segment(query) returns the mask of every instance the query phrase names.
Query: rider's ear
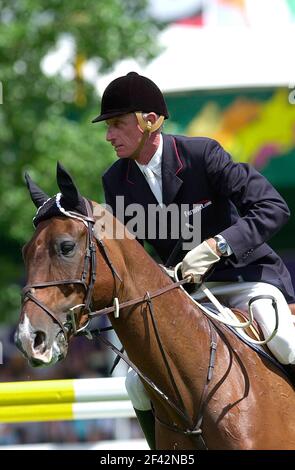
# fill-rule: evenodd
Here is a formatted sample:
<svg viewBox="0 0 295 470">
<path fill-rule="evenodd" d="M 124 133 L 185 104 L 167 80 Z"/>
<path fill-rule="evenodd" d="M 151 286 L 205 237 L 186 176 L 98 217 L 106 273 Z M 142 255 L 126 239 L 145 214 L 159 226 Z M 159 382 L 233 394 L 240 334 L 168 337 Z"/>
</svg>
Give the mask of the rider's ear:
<svg viewBox="0 0 295 470">
<path fill-rule="evenodd" d="M 44 204 L 50 197 L 37 186 L 30 177 L 28 173 L 26 171 L 25 173 L 25 177 L 26 183 L 30 193 L 31 198 L 36 207 L 38 208 Z"/>
</svg>

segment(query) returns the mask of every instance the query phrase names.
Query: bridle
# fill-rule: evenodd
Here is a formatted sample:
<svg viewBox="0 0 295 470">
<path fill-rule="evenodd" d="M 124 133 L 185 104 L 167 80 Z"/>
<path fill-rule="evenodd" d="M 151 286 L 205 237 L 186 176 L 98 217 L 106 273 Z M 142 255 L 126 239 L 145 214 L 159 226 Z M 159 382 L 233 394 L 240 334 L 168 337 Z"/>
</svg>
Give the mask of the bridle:
<svg viewBox="0 0 295 470">
<path fill-rule="evenodd" d="M 87 328 L 90 319 L 89 315 L 85 324 L 79 329 L 75 314 L 75 310 L 79 308 L 83 308 L 83 312 L 87 312 L 87 316 L 91 311 L 91 305 L 93 294 L 93 290 L 96 279 L 96 242 L 94 239 L 93 230 L 95 219 L 93 218 L 92 209 L 88 200 L 83 198 L 87 209 L 87 216 L 81 214 L 69 213 L 84 222 L 87 228 L 87 243 L 85 251 L 83 268 L 81 278 L 67 279 L 43 282 L 39 282 L 32 284 L 27 284 L 22 290 L 22 303 L 30 300 L 41 308 L 54 322 L 58 324 L 62 331 L 66 341 L 70 333 L 77 335 Z M 34 295 L 35 289 L 58 286 L 64 286 L 67 285 L 83 285 L 85 293 L 84 303 L 72 307 L 67 317 L 65 323 L 61 321 L 52 310 Z M 114 275 L 119 275 L 111 264 L 111 268 Z M 108 261 L 108 257 L 105 251 L 105 257 Z M 105 248 L 102 242 L 103 249 Z M 87 277 L 90 280 L 87 282 Z"/>
<path fill-rule="evenodd" d="M 167 365 L 170 378 L 175 392 L 183 406 L 183 403 L 169 366 L 156 323 L 153 308 L 152 299 L 191 281 L 187 278 L 170 284 L 151 293 L 147 292 L 144 296 L 123 302 L 119 306 L 118 297 L 114 297 L 113 305 L 97 311 L 91 311 L 91 305 L 96 276 L 96 243 L 97 243 L 106 262 L 110 269 L 115 281 L 115 277 L 122 283 L 121 278 L 110 259 L 104 241 L 94 236 L 94 227 L 95 221 L 90 203 L 87 199 L 83 198 L 87 209 L 87 216 L 73 213 L 68 214 L 83 221 L 87 228 L 87 244 L 84 257 L 83 271 L 80 278 L 42 282 L 26 285 L 22 291 L 22 303 L 30 300 L 42 309 L 54 322 L 58 324 L 67 342 L 69 334 L 76 335 L 84 333 L 91 338 L 93 333 L 97 336 L 131 367 L 137 372 L 140 376 L 186 423 L 189 427 L 184 430 L 175 425 L 168 424 L 156 417 L 157 421 L 174 432 L 197 437 L 197 445 L 199 449 L 207 449 L 203 439 L 201 426 L 208 393 L 208 388 L 213 372 L 217 342 L 216 332 L 213 323 L 208 319 L 210 331 L 210 355 L 207 376 L 200 402 L 196 425 L 193 425 L 188 415 L 168 397 L 125 356 L 114 345 L 101 335 L 101 330 L 89 331 L 89 324 L 93 318 L 112 313 L 117 317 L 120 309 L 146 303 L 149 309 L 155 331 L 156 337 L 160 347 L 164 361 Z M 34 295 L 35 289 L 67 285 L 82 285 L 85 290 L 85 296 L 84 303 L 71 307 L 65 322 L 61 321 L 52 310 Z M 86 314 L 87 318 L 85 323 L 80 328 L 76 318 L 75 312 L 78 308 L 83 309 L 82 317 Z"/>
</svg>

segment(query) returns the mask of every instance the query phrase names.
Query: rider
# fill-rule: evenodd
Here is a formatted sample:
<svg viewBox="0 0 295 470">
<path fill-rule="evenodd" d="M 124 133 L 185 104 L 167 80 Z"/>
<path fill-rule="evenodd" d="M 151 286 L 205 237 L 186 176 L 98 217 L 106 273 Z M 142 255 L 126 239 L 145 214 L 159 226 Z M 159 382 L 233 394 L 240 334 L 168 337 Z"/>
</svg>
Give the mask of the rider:
<svg viewBox="0 0 295 470">
<path fill-rule="evenodd" d="M 295 330 L 288 304 L 295 302 L 291 278 L 282 260 L 266 243 L 287 221 L 290 214 L 286 203 L 266 179 L 248 164 L 235 163 L 218 142 L 209 138 L 168 135 L 162 132 L 163 121 L 169 117 L 163 94 L 152 80 L 131 71 L 126 75 L 113 80 L 106 88 L 102 97 L 101 112 L 92 122 L 107 121 L 106 140 L 112 144 L 119 159 L 102 175 L 106 201 L 116 215 L 116 196 L 124 196 L 124 208 L 133 203 L 141 204 L 147 214 L 149 204 L 168 205 L 174 203 L 186 217 L 186 227 L 195 223 L 194 215 L 201 214 L 201 232 L 198 246 L 177 250 L 173 261 L 182 260 L 181 268 L 183 277 L 192 273 L 196 283 L 206 275 L 206 281 L 220 282 L 228 288 L 222 292 L 222 299 L 229 307 L 247 310 L 249 300 L 260 295 L 272 296 L 276 300 L 279 318 L 278 334 L 267 344 L 269 348 L 282 364 L 295 364 Z M 126 385 L 140 423 L 151 447 L 153 446 L 153 419 L 150 402 L 138 377 L 132 370 L 127 375 Z M 260 325 L 265 336 L 269 336 L 273 331 L 275 323 L 274 307 L 270 298 L 261 298 L 252 303 L 254 316 Z M 178 241 L 171 236 L 172 227 L 168 225 L 168 235 L 164 241 L 161 237 L 150 236 L 142 237 L 151 243 L 162 260 L 166 262 Z M 147 224 L 151 224 L 150 215 L 147 216 Z M 123 217 L 125 223 L 129 220 Z"/>
</svg>

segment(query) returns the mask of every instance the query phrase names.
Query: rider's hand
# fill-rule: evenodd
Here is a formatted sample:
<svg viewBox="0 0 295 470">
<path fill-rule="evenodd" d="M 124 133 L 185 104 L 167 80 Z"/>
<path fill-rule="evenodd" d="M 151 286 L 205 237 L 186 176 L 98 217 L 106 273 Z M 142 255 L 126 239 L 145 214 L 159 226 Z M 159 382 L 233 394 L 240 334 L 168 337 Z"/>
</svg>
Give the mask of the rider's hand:
<svg viewBox="0 0 295 470">
<path fill-rule="evenodd" d="M 183 279 L 189 275 L 193 275 L 193 283 L 200 283 L 202 278 L 206 272 L 210 269 L 212 265 L 220 260 L 220 257 L 215 250 L 216 250 L 216 242 L 212 239 L 207 240 L 209 241 L 205 241 L 187 253 L 182 262 L 181 269 Z"/>
</svg>

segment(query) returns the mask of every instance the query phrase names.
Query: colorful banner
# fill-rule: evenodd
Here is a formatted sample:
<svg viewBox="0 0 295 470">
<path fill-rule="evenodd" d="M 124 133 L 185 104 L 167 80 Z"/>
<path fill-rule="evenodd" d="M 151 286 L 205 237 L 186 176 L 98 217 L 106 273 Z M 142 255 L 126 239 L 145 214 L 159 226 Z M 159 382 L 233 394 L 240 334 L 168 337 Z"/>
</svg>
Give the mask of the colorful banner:
<svg viewBox="0 0 295 470">
<path fill-rule="evenodd" d="M 284 187 L 295 187 L 295 104 L 290 103 L 291 91 L 284 89 L 276 89 L 265 91 L 249 91 L 205 93 L 192 93 L 167 97 L 168 104 L 171 114 L 171 121 L 165 130 L 192 136 L 206 136 L 218 140 L 235 160 L 252 164 L 268 178 L 275 186 Z"/>
</svg>

